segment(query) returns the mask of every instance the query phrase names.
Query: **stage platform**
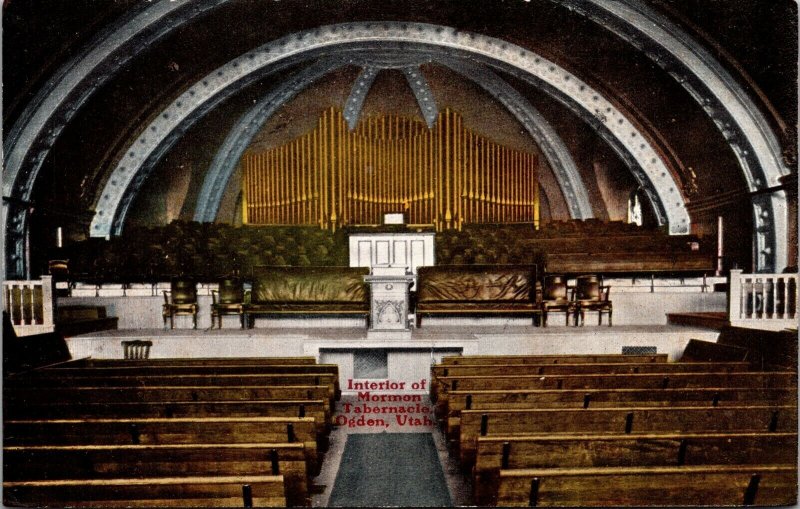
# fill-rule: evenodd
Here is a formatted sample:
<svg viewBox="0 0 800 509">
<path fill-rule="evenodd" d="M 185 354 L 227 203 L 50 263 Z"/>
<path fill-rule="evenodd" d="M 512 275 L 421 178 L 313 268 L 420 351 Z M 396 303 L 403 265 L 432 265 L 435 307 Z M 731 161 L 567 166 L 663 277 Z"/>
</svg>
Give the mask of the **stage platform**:
<svg viewBox="0 0 800 509">
<path fill-rule="evenodd" d="M 307 328 L 215 329 L 123 329 L 91 333 L 66 339 L 72 358 L 123 358 L 122 340 L 152 340 L 151 358 L 314 356 L 322 363 L 335 363 L 340 366 L 341 386 L 346 392 L 349 379 L 387 379 L 411 383 L 429 379 L 429 366 L 446 355 L 585 354 L 622 353 L 623 347 L 649 347 L 659 353 L 667 353 L 672 361 L 678 359 L 690 339 L 716 341 L 719 332 L 703 328 L 668 325 L 637 326 L 533 327 L 529 325 L 478 325 L 472 323 L 459 326 L 428 326 L 413 330 L 411 339 L 369 339 L 364 327 L 342 328 L 318 327 Z M 383 374 L 356 377 L 365 357 L 368 364 L 376 362 L 380 374 L 381 362 L 385 362 Z"/>
</svg>

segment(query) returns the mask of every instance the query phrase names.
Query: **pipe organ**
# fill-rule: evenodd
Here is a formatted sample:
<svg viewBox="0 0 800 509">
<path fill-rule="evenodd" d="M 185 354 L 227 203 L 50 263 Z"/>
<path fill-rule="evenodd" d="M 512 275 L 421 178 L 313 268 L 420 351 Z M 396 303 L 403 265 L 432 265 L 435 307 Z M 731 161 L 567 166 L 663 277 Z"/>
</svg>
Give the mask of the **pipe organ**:
<svg viewBox="0 0 800 509">
<path fill-rule="evenodd" d="M 284 145 L 259 153 L 247 153 L 243 158 L 243 221 L 247 224 L 291 224 L 318 225 L 326 230 L 345 225 L 377 225 L 385 212 L 404 212 L 408 223 L 415 225 L 432 225 L 438 230 L 460 228 L 465 223 L 530 223 L 538 227 L 539 203 L 536 155 L 504 147 L 464 127 L 462 117 L 449 109 L 441 112 L 434 127 L 429 129 L 423 122 L 397 116 L 384 116 L 363 119 L 353 131 L 349 131 L 341 111 L 332 108 L 325 111 L 314 130 Z"/>
</svg>

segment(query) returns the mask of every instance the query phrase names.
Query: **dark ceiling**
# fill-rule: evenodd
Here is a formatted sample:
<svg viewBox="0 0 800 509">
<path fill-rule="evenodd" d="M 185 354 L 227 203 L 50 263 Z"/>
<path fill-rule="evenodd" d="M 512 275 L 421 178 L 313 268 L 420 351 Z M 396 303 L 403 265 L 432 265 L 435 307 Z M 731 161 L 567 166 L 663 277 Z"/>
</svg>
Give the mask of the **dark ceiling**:
<svg viewBox="0 0 800 509">
<path fill-rule="evenodd" d="M 53 208 L 90 210 L 114 160 L 148 120 L 193 82 L 239 54 L 287 34 L 319 26 L 350 21 L 414 21 L 441 24 L 506 40 L 543 54 L 609 95 L 647 131 L 665 153 L 674 154 L 676 175 L 688 200 L 694 198 L 686 183 L 696 172 L 699 195 L 706 196 L 745 186 L 735 156 L 706 115 L 684 89 L 643 54 L 601 26 L 552 1 L 422 0 L 315 0 L 235 0 L 197 18 L 141 53 L 95 94 L 62 133 L 46 160 L 34 193 L 35 201 L 50 203 Z M 750 0 L 650 0 L 651 6 L 680 24 L 695 37 L 704 42 L 748 92 L 778 132 L 793 162 L 795 147 L 797 55 L 797 5 L 789 0 L 765 2 Z M 60 65 L 118 17 L 148 6 L 142 0 L 5 0 L 3 12 L 3 126 L 7 133 L 30 99 Z M 585 125 L 576 122 L 565 108 L 532 86 L 505 76 L 568 140 L 583 173 L 592 172 L 592 160 L 597 154 L 611 160 L 614 156 L 592 147 L 603 142 Z M 203 137 L 194 144 L 198 151 L 211 155 L 235 117 L 258 94 L 259 86 L 254 86 L 225 104 L 203 124 Z M 169 156 L 159 170 L 169 173 Z M 183 141 L 180 150 L 191 150 L 191 143 Z"/>
</svg>

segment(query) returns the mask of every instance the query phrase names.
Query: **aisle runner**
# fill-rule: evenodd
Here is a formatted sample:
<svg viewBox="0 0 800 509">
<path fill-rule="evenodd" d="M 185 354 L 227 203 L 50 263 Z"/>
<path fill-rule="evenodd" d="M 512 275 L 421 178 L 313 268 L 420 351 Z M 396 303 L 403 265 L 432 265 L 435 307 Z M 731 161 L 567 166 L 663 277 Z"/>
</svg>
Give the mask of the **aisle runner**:
<svg viewBox="0 0 800 509">
<path fill-rule="evenodd" d="M 338 473 L 328 505 L 336 507 L 353 506 L 452 506 L 451 500 L 433 438 L 430 433 L 373 433 L 369 434 L 349 434 L 347 440 Z"/>
</svg>

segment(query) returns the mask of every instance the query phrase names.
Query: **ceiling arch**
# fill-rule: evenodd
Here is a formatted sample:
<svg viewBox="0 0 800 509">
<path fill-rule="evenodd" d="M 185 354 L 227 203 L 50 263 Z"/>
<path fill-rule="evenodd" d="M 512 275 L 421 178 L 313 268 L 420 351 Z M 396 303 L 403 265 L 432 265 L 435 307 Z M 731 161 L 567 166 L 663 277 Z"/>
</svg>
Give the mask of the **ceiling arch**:
<svg viewBox="0 0 800 509">
<path fill-rule="evenodd" d="M 177 132 L 183 132 L 206 111 L 242 87 L 276 66 L 287 66 L 299 60 L 312 58 L 319 53 L 329 54 L 337 48 L 357 54 L 376 45 L 401 44 L 405 52 L 416 50 L 422 53 L 441 53 L 462 56 L 490 65 L 512 68 L 544 85 L 545 90 L 557 92 L 559 100 L 571 105 L 575 110 L 603 125 L 603 131 L 619 151 L 624 151 L 636 164 L 634 175 L 653 200 L 660 222 L 667 225 L 671 234 L 684 234 L 690 232 L 690 220 L 681 191 L 672 174 L 648 140 L 615 104 L 574 75 L 551 61 L 523 48 L 497 39 L 430 24 L 382 22 L 333 25 L 291 35 L 264 45 L 239 57 L 220 67 L 192 86 L 171 103 L 129 147 L 108 179 L 95 208 L 96 214 L 90 229 L 92 236 L 108 236 L 121 231 L 127 209 L 152 166 L 169 147 Z"/>
</svg>

